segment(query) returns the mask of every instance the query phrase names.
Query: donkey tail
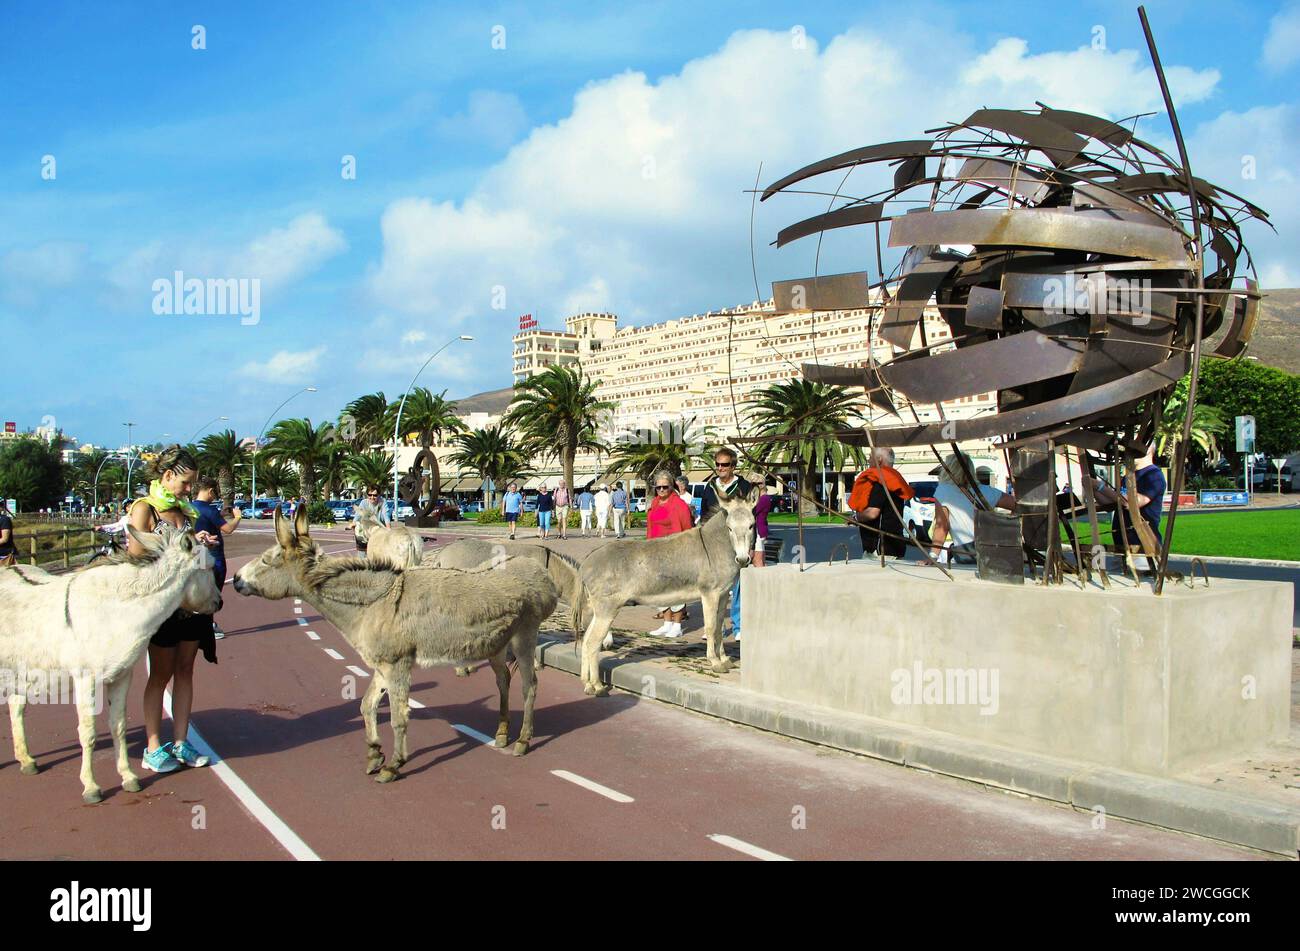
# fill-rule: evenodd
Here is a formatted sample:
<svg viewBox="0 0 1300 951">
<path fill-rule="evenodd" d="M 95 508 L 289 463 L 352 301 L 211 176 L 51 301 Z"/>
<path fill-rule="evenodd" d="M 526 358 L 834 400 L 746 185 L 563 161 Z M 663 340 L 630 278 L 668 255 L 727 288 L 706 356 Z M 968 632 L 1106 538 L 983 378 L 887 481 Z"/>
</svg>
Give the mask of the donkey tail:
<svg viewBox="0 0 1300 951">
<path fill-rule="evenodd" d="M 579 580 L 571 602 L 571 622 L 573 626 L 575 645 L 581 644 L 587 625 L 583 617 L 587 599 L 585 587 Z"/>
</svg>

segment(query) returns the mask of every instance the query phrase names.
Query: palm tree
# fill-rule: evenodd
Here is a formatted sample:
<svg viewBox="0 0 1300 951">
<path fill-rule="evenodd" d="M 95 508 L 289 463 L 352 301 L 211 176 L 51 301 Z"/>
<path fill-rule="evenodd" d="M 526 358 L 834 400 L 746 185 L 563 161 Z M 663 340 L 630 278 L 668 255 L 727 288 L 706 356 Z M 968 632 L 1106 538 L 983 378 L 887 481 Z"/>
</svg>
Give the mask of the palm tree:
<svg viewBox="0 0 1300 951">
<path fill-rule="evenodd" d="M 389 404 L 383 391 L 358 397 L 349 403 L 340 418 L 340 425 L 344 438 L 349 439 L 355 451 L 366 451 L 371 445 L 384 443 L 387 432 L 391 430 L 392 424 L 389 418 Z"/>
<path fill-rule="evenodd" d="M 494 485 L 504 485 L 507 481 L 523 478 L 528 470 L 528 454 L 514 438 L 511 429 L 495 425 L 456 434 L 455 441 L 458 450 L 449 457 L 449 462 L 459 468 L 473 470 L 484 480 L 483 493 L 485 508 L 491 508 L 494 502 L 487 488 L 487 481 L 491 480 Z"/>
<path fill-rule="evenodd" d="M 314 500 L 317 476 L 327 458 L 333 427 L 330 423 L 312 424 L 310 419 L 283 419 L 274 425 L 268 434 L 269 443 L 264 452 L 268 459 L 293 463 L 297 468 L 301 495 L 309 502 Z"/>
<path fill-rule="evenodd" d="M 407 432 L 418 432 L 422 448 L 430 448 L 434 440 L 441 440 L 443 433 L 454 434 L 464 431 L 466 427 L 455 414 L 455 402 L 445 400 L 446 389 L 434 396 L 428 388 L 416 387 L 408 395 L 403 406 L 400 400 L 390 404 L 386 421 L 387 428 L 396 425 L 396 419 L 400 406 L 402 428 Z"/>
<path fill-rule="evenodd" d="M 852 458 L 859 467 L 864 464 L 864 454 L 859 447 L 845 445 L 834 434 L 861 418 L 859 406 L 861 397 L 850 393 L 845 387 L 818 383 L 797 379 L 772 384 L 757 391 L 746 400 L 746 417 L 753 434 L 763 441 L 754 444 L 753 455 L 764 464 L 779 463 L 798 466 L 800 474 L 799 494 L 802 511 L 811 514 L 816 508 L 812 488 L 815 472 L 828 454 L 836 472 L 840 471 L 846 458 Z"/>
<path fill-rule="evenodd" d="M 220 496 L 224 500 L 233 500 L 236 466 L 245 461 L 247 454 L 235 432 L 229 429 L 219 433 L 211 434 L 203 438 L 199 445 L 199 461 L 204 467 L 216 470 Z"/>
<path fill-rule="evenodd" d="M 1228 432 L 1230 424 L 1218 408 L 1204 403 L 1198 403 L 1193 407 L 1192 426 L 1190 436 L 1191 444 L 1200 449 L 1211 463 L 1219 458 L 1218 438 Z M 1186 409 L 1185 395 L 1181 402 L 1175 397 L 1165 407 L 1156 436 L 1156 456 L 1173 458 L 1167 454 L 1176 448 L 1182 437 L 1182 430 Z"/>
<path fill-rule="evenodd" d="M 350 443 L 344 440 L 343 435 L 338 430 L 334 430 L 331 439 L 326 448 L 324 456 L 321 462 L 318 475 L 323 487 L 325 498 L 333 498 L 336 493 L 336 489 L 346 481 L 346 462 L 353 454 Z"/>
<path fill-rule="evenodd" d="M 297 477 L 293 470 L 287 463 L 270 457 L 265 449 L 258 454 L 258 478 L 260 486 L 268 496 L 279 496 L 297 481 Z"/>
<path fill-rule="evenodd" d="M 393 454 L 385 451 L 371 451 L 350 454 L 344 461 L 344 471 L 351 485 L 360 485 L 363 489 L 368 486 L 384 486 L 392 476 L 393 464 Z"/>
<path fill-rule="evenodd" d="M 553 366 L 515 385 L 515 394 L 502 425 L 514 427 L 522 434 L 524 447 L 528 452 L 541 454 L 543 458 L 560 458 L 566 487 L 572 488 L 574 459 L 579 449 L 607 452 L 609 448 L 597 438 L 601 415 L 614 411 L 615 403 L 600 400 L 595 396 L 596 382 L 584 376 L 580 366 Z"/>
<path fill-rule="evenodd" d="M 629 472 L 644 482 L 650 482 L 657 471 L 666 470 L 675 477 L 690 469 L 699 461 L 708 469 L 712 451 L 721 441 L 715 427 L 695 427 L 697 416 L 666 424 L 658 429 L 640 429 L 621 435 L 611 453 L 610 462 L 605 472 L 606 477 Z"/>
</svg>

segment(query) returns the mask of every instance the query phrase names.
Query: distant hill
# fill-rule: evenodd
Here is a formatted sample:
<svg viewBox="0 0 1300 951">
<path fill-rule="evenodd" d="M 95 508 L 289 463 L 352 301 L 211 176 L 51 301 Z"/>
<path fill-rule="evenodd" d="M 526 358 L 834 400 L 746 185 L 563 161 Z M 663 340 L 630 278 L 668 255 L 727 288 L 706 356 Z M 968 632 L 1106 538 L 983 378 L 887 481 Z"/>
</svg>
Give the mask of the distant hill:
<svg viewBox="0 0 1300 951">
<path fill-rule="evenodd" d="M 475 394 L 454 400 L 457 413 L 465 414 L 477 412 L 483 412 L 494 415 L 503 413 L 511 401 L 514 395 L 513 387 L 504 388 Z"/>
<path fill-rule="evenodd" d="M 1295 374 L 1300 374 L 1300 288 L 1264 290 L 1265 296 L 1261 302 L 1259 315 L 1253 337 L 1245 354 L 1258 358 L 1261 363 Z"/>
</svg>

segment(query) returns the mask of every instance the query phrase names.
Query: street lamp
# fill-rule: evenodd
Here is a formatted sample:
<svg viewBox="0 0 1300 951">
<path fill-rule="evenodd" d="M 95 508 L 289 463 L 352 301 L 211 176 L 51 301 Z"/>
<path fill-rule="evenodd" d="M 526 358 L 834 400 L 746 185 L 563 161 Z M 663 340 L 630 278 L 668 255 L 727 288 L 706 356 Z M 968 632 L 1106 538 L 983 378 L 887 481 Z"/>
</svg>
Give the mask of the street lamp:
<svg viewBox="0 0 1300 951">
<path fill-rule="evenodd" d="M 261 429 L 255 442 L 251 463 L 252 473 L 251 497 L 250 499 L 252 518 L 256 518 L 256 456 L 261 440 L 266 428 L 279 410 L 298 395 L 307 392 L 316 392 L 317 388 L 313 386 L 308 386 L 293 393 L 276 408 L 269 416 Z"/>
<path fill-rule="evenodd" d="M 132 422 L 125 422 L 122 424 L 128 428 L 127 459 L 126 488 L 126 496 L 128 500 L 131 498 L 131 485 L 132 463 L 133 446 L 132 445 L 132 429 L 135 424 Z"/>
<path fill-rule="evenodd" d="M 193 443 L 200 433 L 217 421 L 224 421 L 228 420 L 228 417 L 223 415 L 215 418 L 206 423 L 197 430 L 195 432 L 188 442 Z"/>
<path fill-rule="evenodd" d="M 398 493 L 399 489 L 399 474 L 400 470 L 399 461 L 398 443 L 402 413 L 409 394 L 419 376 L 432 360 L 453 343 L 457 341 L 471 341 L 475 339 L 470 335 L 461 335 L 450 340 L 431 354 L 417 372 L 408 386 L 400 402 L 394 430 L 394 517 L 397 515 L 399 503 Z"/>
<path fill-rule="evenodd" d="M 98 509 L 98 479 L 105 464 L 111 459 L 121 459 L 127 461 L 129 466 L 130 456 L 122 453 L 108 453 L 101 462 L 97 468 L 94 478 L 93 492 L 94 496 L 94 506 Z"/>
</svg>

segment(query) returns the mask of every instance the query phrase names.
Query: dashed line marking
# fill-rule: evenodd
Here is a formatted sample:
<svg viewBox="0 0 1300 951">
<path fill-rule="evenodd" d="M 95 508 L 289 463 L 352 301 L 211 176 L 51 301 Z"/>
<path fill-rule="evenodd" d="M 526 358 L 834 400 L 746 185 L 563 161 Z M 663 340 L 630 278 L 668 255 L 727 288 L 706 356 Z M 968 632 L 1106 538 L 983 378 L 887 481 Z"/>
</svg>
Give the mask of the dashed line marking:
<svg viewBox="0 0 1300 951">
<path fill-rule="evenodd" d="M 301 626 L 308 626 L 308 621 L 304 618 L 298 618 L 297 623 Z"/>
<path fill-rule="evenodd" d="M 316 632 L 308 630 L 306 633 L 309 638 L 313 640 L 319 640 L 320 636 Z"/>
<path fill-rule="evenodd" d="M 302 600 L 298 598 L 294 598 L 294 605 L 300 605 L 302 604 Z"/>
<path fill-rule="evenodd" d="M 295 614 L 302 614 L 304 610 L 300 607 L 295 607 L 293 610 Z"/>
<path fill-rule="evenodd" d="M 371 675 L 363 669 L 353 665 L 348 665 L 347 669 L 354 674 L 363 678 L 367 678 Z"/>
<path fill-rule="evenodd" d="M 454 729 L 476 740 L 485 745 L 494 746 L 495 742 L 494 738 L 478 731 L 471 727 L 461 724 L 452 724 Z"/>
<path fill-rule="evenodd" d="M 412 709 L 424 709 L 426 705 L 417 700 L 408 697 L 408 707 Z"/>
<path fill-rule="evenodd" d="M 631 797 L 566 770 L 552 770 L 551 774 L 620 803 L 630 803 L 636 801 Z"/>
<path fill-rule="evenodd" d="M 330 648 L 325 648 L 324 651 L 327 655 L 336 660 L 343 660 L 344 656 L 335 650 Z"/>
<path fill-rule="evenodd" d="M 708 838 L 718 844 L 727 847 L 763 861 L 794 861 L 789 858 L 724 834 L 710 834 Z"/>
</svg>

